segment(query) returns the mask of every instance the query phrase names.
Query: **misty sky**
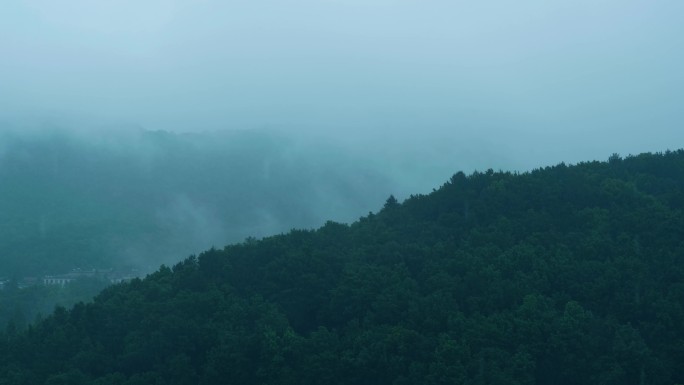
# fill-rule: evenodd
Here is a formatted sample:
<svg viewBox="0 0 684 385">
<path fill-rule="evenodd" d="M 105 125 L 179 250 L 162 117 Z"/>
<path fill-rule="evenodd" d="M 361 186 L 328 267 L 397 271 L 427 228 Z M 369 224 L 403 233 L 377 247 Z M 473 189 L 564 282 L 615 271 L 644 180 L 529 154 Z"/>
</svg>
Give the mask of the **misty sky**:
<svg viewBox="0 0 684 385">
<path fill-rule="evenodd" d="M 0 119 L 8 122 L 83 122 L 182 131 L 269 127 L 301 133 L 340 137 L 369 144 L 392 136 L 390 143 L 399 152 L 411 145 L 425 147 L 427 152 L 448 152 L 469 142 L 474 153 L 495 153 L 510 164 L 482 164 L 486 167 L 517 168 L 590 158 L 605 159 L 611 152 L 634 153 L 684 147 L 684 0 L 467 1 L 453 0 L 145 0 L 94 1 L 90 0 L 3 0 L 0 4 Z"/>
</svg>

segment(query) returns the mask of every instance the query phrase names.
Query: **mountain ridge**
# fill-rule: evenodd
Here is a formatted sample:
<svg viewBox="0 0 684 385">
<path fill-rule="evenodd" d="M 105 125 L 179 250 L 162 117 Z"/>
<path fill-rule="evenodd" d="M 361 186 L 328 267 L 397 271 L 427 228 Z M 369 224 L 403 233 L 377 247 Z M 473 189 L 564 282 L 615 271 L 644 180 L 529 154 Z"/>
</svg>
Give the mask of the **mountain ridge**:
<svg viewBox="0 0 684 385">
<path fill-rule="evenodd" d="M 493 172 L 458 173 L 431 194 L 412 196 L 400 203 L 390 197 L 382 209 L 348 225 L 331 222 L 315 230 L 300 230 L 209 250 L 140 279 L 106 289 L 91 303 L 60 310 L 23 333 L 5 333 L 0 342 L 0 377 L 5 383 L 180 384 L 252 383 L 269 384 L 409 384 L 413 383 L 582 384 L 671 384 L 684 382 L 684 285 L 684 214 L 684 150 L 624 157 L 613 154 L 608 161 L 551 166 L 524 173 Z"/>
</svg>

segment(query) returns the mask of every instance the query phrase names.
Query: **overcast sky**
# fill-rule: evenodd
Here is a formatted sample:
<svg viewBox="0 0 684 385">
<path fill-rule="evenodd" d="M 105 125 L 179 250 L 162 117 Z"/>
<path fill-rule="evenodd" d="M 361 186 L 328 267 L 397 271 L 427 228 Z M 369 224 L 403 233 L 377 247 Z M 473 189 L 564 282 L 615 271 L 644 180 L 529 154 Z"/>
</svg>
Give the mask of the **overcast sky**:
<svg viewBox="0 0 684 385">
<path fill-rule="evenodd" d="M 469 140 L 479 153 L 496 152 L 511 163 L 482 166 L 516 168 L 592 158 L 605 159 L 611 152 L 632 153 L 684 147 L 684 0 L 593 0 L 471 1 L 449 0 L 66 0 L 4 0 L 0 2 L 0 118 L 6 121 L 84 121 L 178 131 L 197 131 L 230 128 L 275 128 L 377 143 L 378 138 L 393 136 L 395 146 L 421 145 L 432 151 L 449 151 L 450 143 Z"/>
</svg>

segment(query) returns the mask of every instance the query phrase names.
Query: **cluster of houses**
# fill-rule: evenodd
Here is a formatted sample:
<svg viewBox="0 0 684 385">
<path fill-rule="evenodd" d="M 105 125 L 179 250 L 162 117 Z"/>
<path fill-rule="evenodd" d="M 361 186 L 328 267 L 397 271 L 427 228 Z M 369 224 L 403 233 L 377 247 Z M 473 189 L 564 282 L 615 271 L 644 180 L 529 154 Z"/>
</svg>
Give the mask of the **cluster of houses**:
<svg viewBox="0 0 684 385">
<path fill-rule="evenodd" d="M 139 276 L 138 270 L 126 270 L 126 271 L 110 269 L 103 270 L 95 269 L 88 270 L 74 269 L 70 272 L 65 274 L 53 275 L 47 275 L 40 277 L 24 277 L 17 280 L 17 288 L 25 288 L 41 284 L 50 286 L 51 285 L 63 286 L 76 280 L 83 279 L 95 279 L 115 284 L 129 281 Z M 0 278 L 0 289 L 2 289 L 12 280 L 5 278 Z"/>
</svg>

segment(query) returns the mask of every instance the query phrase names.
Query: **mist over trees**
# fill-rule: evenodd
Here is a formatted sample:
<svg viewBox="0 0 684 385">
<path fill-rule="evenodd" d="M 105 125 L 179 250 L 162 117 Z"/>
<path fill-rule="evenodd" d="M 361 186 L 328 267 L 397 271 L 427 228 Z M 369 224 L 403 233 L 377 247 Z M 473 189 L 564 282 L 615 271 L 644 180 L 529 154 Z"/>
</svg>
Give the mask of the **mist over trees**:
<svg viewBox="0 0 684 385">
<path fill-rule="evenodd" d="M 174 264 L 183 258 L 213 246 L 220 247 L 230 243 L 284 232 L 294 228 L 314 228 L 329 220 L 349 222 L 379 206 L 390 192 L 404 197 L 416 191 L 427 191 L 446 176 L 455 156 L 476 162 L 471 150 L 453 147 L 449 162 L 428 146 L 417 145 L 413 151 L 404 151 L 397 136 L 383 137 L 381 146 L 361 146 L 357 138 L 327 138 L 297 135 L 272 129 L 224 131 L 182 134 L 128 127 L 104 128 L 82 122 L 66 126 L 54 124 L 24 126 L 10 123 L 0 124 L 0 287 L 19 289 L 0 292 L 0 329 L 9 324 L 22 328 L 57 305 L 66 306 L 91 298 L 114 277 L 143 276 L 163 263 Z M 100 281 L 89 284 L 73 282 L 65 288 L 42 286 L 43 276 L 70 273 L 75 269 Z"/>
<path fill-rule="evenodd" d="M 501 2 L 352 0 L 228 1 L 222 0 L 0 1 L 0 385 L 267 385 L 589 385 L 684 385 L 684 150 L 664 150 L 684 146 L 684 1 L 602 0 Z"/>
<path fill-rule="evenodd" d="M 260 130 L 183 134 L 139 130 L 96 132 L 54 129 L 32 133 L 6 132 L 0 134 L 0 261 L 3 276 L 67 272 L 71 268 L 101 268 L 131 266 L 146 271 L 154 270 L 161 263 L 173 263 L 190 254 L 212 246 L 218 247 L 249 237 L 259 237 L 297 228 L 313 228 L 327 220 L 350 221 L 377 206 L 397 184 L 393 176 L 381 173 L 371 160 L 347 154 L 331 144 L 305 142 L 279 132 Z"/>
</svg>

